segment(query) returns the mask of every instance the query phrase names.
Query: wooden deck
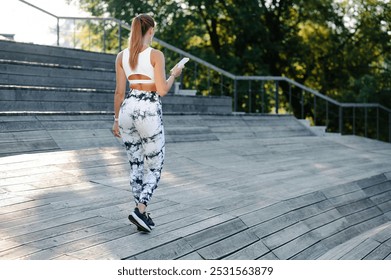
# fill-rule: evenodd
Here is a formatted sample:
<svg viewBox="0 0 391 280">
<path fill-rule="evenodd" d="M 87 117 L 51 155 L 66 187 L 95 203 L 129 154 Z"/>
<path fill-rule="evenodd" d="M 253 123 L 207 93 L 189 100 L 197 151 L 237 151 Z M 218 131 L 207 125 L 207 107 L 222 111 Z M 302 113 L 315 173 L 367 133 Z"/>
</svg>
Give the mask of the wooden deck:
<svg viewBox="0 0 391 280">
<path fill-rule="evenodd" d="M 247 259 L 391 259 L 391 144 L 350 136 L 318 137 L 291 117 L 233 116 L 165 116 L 167 137 L 166 158 L 162 179 L 149 208 L 157 227 L 151 234 L 141 234 L 126 220 L 133 206 L 128 180 L 128 164 L 124 150 L 118 141 L 109 138 L 109 119 L 102 119 L 101 129 L 87 130 L 74 126 L 56 128 L 53 122 L 40 127 L 44 134 L 45 141 L 53 146 L 45 151 L 31 141 L 26 151 L 17 151 L 16 146 L 11 147 L 13 153 L 4 153 L 0 160 L 0 259 Z M 14 132 L 3 132 L 0 144 L 4 152 Z M 90 141 L 91 145 L 87 146 L 85 141 L 71 139 L 88 139 L 93 133 L 101 137 L 101 141 Z M 23 129 L 23 135 L 36 135 L 36 142 L 41 141 L 36 132 Z M 23 136 L 14 141 L 24 144 Z"/>
</svg>

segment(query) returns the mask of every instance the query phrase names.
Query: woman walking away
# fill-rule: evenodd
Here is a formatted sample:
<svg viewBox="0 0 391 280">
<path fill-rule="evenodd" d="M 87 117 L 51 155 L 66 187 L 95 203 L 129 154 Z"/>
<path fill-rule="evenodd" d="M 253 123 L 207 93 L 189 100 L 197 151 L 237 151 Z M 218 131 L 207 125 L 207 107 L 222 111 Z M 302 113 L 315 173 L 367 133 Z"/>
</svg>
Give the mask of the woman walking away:
<svg viewBox="0 0 391 280">
<path fill-rule="evenodd" d="M 170 75 L 166 80 L 165 61 L 163 53 L 150 47 L 154 34 L 155 23 L 152 17 L 142 14 L 133 19 L 128 47 L 117 55 L 116 62 L 116 84 L 114 100 L 114 115 L 113 134 L 117 137 L 121 137 L 124 143 L 130 165 L 130 183 L 136 205 L 135 209 L 129 216 L 129 220 L 138 227 L 139 231 L 150 232 L 155 225 L 146 210 L 148 204 L 159 182 L 164 161 L 165 147 L 164 131 L 162 117 L 162 107 L 160 97 L 166 95 L 173 84 L 176 77 L 181 76 L 182 68 L 177 66 L 171 70 Z M 127 79 L 131 90 L 125 95 Z"/>
</svg>

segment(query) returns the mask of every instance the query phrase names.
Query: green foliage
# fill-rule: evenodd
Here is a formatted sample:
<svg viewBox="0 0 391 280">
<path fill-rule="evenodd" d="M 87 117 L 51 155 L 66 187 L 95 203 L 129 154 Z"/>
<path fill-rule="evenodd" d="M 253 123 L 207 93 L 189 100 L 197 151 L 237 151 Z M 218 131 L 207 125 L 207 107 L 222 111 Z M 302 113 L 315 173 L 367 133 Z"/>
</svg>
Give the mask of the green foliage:
<svg viewBox="0 0 391 280">
<path fill-rule="evenodd" d="M 237 75 L 263 75 L 286 76 L 338 100 L 346 102 L 379 102 L 391 108 L 390 64 L 391 60 L 391 4 L 389 0 L 166 0 L 129 1 L 125 0 L 79 0 L 80 6 L 96 16 L 111 16 L 129 23 L 134 16 L 141 13 L 147 13 L 153 16 L 157 23 L 156 37 Z M 187 70 L 189 78 L 183 81 L 188 87 L 198 87 L 205 95 L 211 89 L 219 93 L 232 93 L 233 84 L 218 75 L 208 75 L 207 70 L 190 63 Z M 293 111 L 297 113 L 301 109 L 298 101 L 301 93 L 293 89 Z M 250 100 L 247 83 L 238 83 L 238 90 L 247 96 L 245 103 Z M 179 57 L 171 53 L 166 54 L 168 66 L 173 65 Z M 287 99 L 287 86 L 281 86 L 282 97 Z M 261 84 L 252 86 L 258 89 L 253 96 L 260 96 Z M 113 39 L 114 43 L 109 44 L 110 48 L 115 51 L 117 42 Z M 123 31 L 123 38 L 128 37 L 128 31 Z M 260 105 L 259 100 L 255 99 L 253 103 Z M 261 109 L 253 105 L 253 111 Z"/>
</svg>

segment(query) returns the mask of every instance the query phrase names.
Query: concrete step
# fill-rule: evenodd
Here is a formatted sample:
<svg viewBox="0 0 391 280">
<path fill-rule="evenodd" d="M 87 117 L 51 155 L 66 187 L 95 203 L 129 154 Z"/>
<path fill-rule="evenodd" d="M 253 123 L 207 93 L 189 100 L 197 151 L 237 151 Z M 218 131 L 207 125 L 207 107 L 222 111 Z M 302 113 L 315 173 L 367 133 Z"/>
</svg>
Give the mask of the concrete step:
<svg viewBox="0 0 391 280">
<path fill-rule="evenodd" d="M 16 42 L 10 41 L 0 40 L 0 59 L 24 61 L 47 63 L 57 64 L 61 65 L 78 66 L 92 68 L 114 69 L 115 61 L 115 55 L 85 51 L 81 50 L 59 47 Z"/>
<path fill-rule="evenodd" d="M 90 147 L 110 146 L 116 143 L 111 131 L 113 120 L 112 113 L 99 114 L 91 112 L 57 113 L 42 112 L 22 113 L 4 113 L 0 117 L 0 141 L 1 145 L 0 156 L 24 153 L 32 153 L 45 150 L 62 149 L 79 149 Z M 221 115 L 212 114 L 208 115 L 175 113 L 166 112 L 163 103 L 163 116 L 167 143 L 211 141 L 222 141 L 232 139 L 269 139 L 285 137 L 295 137 L 314 136 L 311 132 L 306 129 L 292 116 L 236 116 L 231 114 Z M 181 98 L 176 95 L 171 98 Z"/>
<path fill-rule="evenodd" d="M 0 86 L 0 112 L 19 111 L 23 112 L 30 111 L 35 111 L 40 112 L 49 111 L 113 111 L 113 90 L 104 90 L 68 88 L 42 87 L 29 87 L 17 86 Z"/>
<path fill-rule="evenodd" d="M 0 85 L 0 114 L 6 114 L 6 112 L 18 111 L 23 112 L 79 112 L 92 111 L 99 112 L 104 111 L 109 112 L 113 112 L 114 88 L 106 89 L 75 88 L 53 87 Z M 232 99 L 229 97 L 222 97 L 218 96 L 214 97 L 188 96 L 168 95 L 162 98 L 163 109 L 164 113 L 209 114 L 230 114 L 232 111 Z"/>
<path fill-rule="evenodd" d="M 111 89 L 115 88 L 115 73 L 114 69 L 99 69 L 91 68 L 73 67 L 43 63 L 34 63 L 9 60 L 0 60 L 0 84 L 7 85 L 39 86 L 50 87 L 88 88 L 103 89 Z"/>
<path fill-rule="evenodd" d="M 341 134 L 339 133 L 331 132 L 333 133 L 329 132 L 326 131 L 327 127 L 328 126 L 312 126 L 308 120 L 306 119 L 300 119 L 299 121 L 305 126 L 309 128 L 315 135 L 319 136 L 330 137 L 337 136 L 341 136 Z"/>
</svg>

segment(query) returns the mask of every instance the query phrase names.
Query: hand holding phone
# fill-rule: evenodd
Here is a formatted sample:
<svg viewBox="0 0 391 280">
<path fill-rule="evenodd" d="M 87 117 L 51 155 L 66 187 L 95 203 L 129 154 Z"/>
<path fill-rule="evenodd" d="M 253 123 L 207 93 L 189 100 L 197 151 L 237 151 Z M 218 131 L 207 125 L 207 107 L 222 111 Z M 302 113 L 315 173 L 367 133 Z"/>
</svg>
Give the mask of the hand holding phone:
<svg viewBox="0 0 391 280">
<path fill-rule="evenodd" d="M 185 64 L 189 61 L 189 58 L 188 57 L 184 57 L 181 61 L 179 61 L 177 65 L 179 69 L 180 68 L 183 68 Z"/>
</svg>

